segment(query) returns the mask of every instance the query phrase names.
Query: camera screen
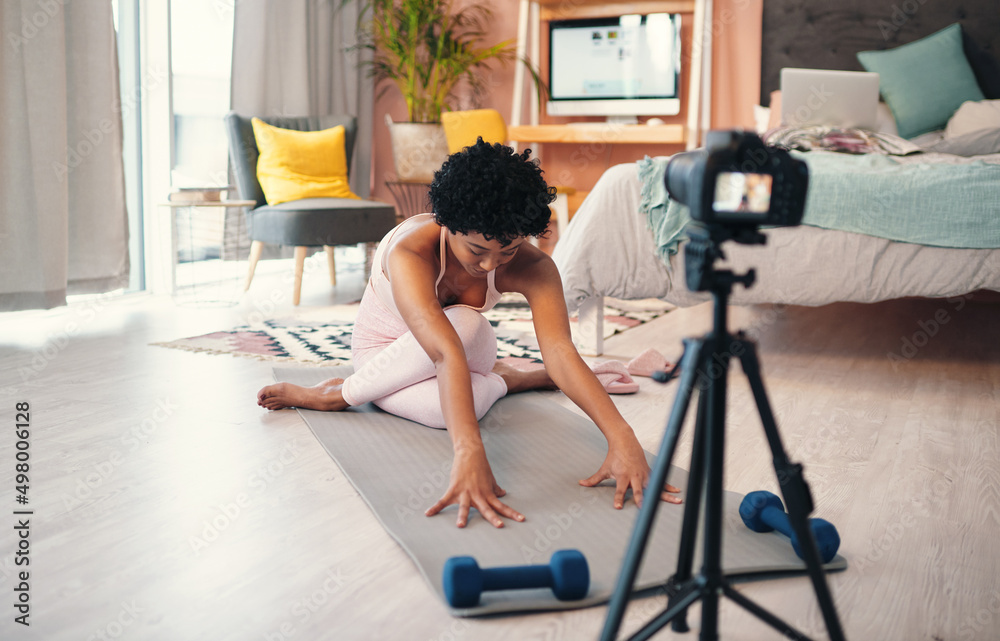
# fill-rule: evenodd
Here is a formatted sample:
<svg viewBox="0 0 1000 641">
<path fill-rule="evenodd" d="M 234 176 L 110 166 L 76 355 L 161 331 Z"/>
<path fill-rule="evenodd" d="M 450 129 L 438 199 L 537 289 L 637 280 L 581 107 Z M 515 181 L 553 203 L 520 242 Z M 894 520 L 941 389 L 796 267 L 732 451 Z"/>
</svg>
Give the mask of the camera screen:
<svg viewBox="0 0 1000 641">
<path fill-rule="evenodd" d="M 765 215 L 769 211 L 772 185 L 772 176 L 768 174 L 732 172 L 720 172 L 717 176 L 713 204 L 713 209 L 717 212 L 747 213 Z"/>
</svg>

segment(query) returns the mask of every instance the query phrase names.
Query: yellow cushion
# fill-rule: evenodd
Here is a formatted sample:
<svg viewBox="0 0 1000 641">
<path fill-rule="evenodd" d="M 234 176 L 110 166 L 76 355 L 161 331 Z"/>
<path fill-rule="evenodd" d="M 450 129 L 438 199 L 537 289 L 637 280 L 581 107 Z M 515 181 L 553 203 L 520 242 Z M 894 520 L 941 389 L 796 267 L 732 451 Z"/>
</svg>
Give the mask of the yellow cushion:
<svg viewBox="0 0 1000 641">
<path fill-rule="evenodd" d="M 257 177 L 268 204 L 272 205 L 305 198 L 360 198 L 350 191 L 347 174 L 347 163 L 345 151 L 345 134 L 343 126 L 312 132 L 283 129 L 269 125 L 258 118 L 251 119 L 259 154 L 257 165 Z"/>
<path fill-rule="evenodd" d="M 493 109 L 479 109 L 450 112 L 443 112 L 441 116 L 450 154 L 457 153 L 466 147 L 476 143 L 477 137 L 481 136 L 487 143 L 507 143 L 507 131 L 505 122 L 499 112 Z"/>
</svg>

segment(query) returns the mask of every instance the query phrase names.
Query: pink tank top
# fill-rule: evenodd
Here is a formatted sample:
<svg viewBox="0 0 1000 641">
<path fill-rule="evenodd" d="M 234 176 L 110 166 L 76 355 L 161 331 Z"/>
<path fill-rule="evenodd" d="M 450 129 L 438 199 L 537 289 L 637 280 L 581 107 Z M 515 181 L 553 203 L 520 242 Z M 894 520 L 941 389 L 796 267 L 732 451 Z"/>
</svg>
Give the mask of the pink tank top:
<svg viewBox="0 0 1000 641">
<path fill-rule="evenodd" d="M 378 298 L 392 313 L 401 318 L 393 298 L 391 284 L 385 273 L 385 257 L 392 238 L 398 230 L 415 223 L 425 222 L 433 217 L 431 213 L 415 215 L 406 219 L 387 234 L 379 244 L 373 259 L 372 271 L 369 282 L 369 286 Z M 495 269 L 487 273 L 487 290 L 484 303 L 481 307 L 466 306 L 481 312 L 490 310 L 498 303 L 502 295 L 495 287 Z M 447 228 L 441 226 L 440 245 L 440 271 L 435 282 L 435 292 L 445 273 L 446 265 L 446 242 Z"/>
</svg>

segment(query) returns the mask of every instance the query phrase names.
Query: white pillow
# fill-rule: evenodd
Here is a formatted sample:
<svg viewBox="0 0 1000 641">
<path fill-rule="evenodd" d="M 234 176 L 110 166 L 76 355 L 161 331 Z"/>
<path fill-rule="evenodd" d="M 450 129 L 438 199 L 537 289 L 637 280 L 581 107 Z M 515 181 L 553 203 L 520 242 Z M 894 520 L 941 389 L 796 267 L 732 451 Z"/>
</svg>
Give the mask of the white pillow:
<svg viewBox="0 0 1000 641">
<path fill-rule="evenodd" d="M 877 107 L 875 131 L 879 133 L 889 134 L 894 136 L 898 136 L 898 131 L 895 119 L 889 106 L 885 103 L 880 101 Z"/>
<path fill-rule="evenodd" d="M 945 129 L 945 138 L 951 138 L 986 129 L 1000 129 L 1000 100 L 985 100 L 981 101 L 967 101 L 962 104 L 949 120 Z"/>
</svg>

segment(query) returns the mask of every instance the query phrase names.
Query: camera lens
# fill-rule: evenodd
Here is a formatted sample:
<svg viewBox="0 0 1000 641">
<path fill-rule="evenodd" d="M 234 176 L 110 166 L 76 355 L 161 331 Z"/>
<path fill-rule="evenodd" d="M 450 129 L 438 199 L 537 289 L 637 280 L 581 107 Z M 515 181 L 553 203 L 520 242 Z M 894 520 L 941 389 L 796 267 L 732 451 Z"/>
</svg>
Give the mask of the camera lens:
<svg viewBox="0 0 1000 641">
<path fill-rule="evenodd" d="M 669 196 L 673 199 L 687 206 L 691 206 L 690 198 L 693 194 L 689 193 L 692 184 L 697 190 L 699 182 L 693 174 L 701 168 L 707 155 L 706 150 L 701 149 L 693 151 L 679 153 L 672 156 L 667 164 L 664 177 L 665 186 Z"/>
</svg>

